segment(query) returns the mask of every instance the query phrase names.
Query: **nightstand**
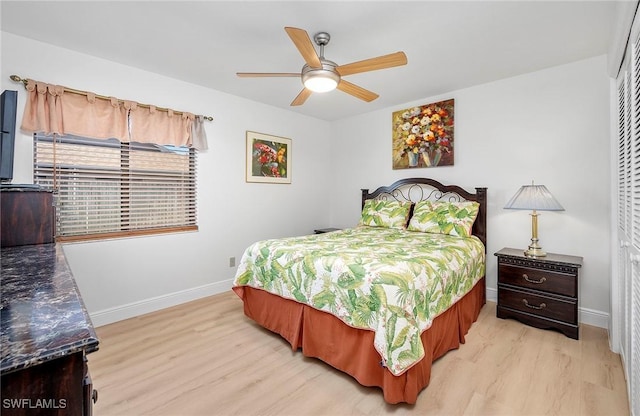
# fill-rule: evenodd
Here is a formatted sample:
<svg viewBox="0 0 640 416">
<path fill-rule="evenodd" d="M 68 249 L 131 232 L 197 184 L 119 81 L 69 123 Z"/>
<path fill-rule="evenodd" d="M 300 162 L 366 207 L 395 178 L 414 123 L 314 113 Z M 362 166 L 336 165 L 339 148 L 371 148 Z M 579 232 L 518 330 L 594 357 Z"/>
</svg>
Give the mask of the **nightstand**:
<svg viewBox="0 0 640 416">
<path fill-rule="evenodd" d="M 336 231 L 341 230 L 338 228 L 324 228 L 320 229 L 315 229 L 314 232 L 316 234 L 321 234 Z"/>
<path fill-rule="evenodd" d="M 582 265 L 582 257 L 549 253 L 543 257 L 529 257 L 524 255 L 524 250 L 509 248 L 504 248 L 495 254 L 498 259 L 498 295 L 497 318 L 513 318 L 532 326 L 539 328 L 553 328 L 559 330 L 567 336 L 575 339 L 579 339 L 578 312 L 578 282 L 579 272 Z"/>
</svg>

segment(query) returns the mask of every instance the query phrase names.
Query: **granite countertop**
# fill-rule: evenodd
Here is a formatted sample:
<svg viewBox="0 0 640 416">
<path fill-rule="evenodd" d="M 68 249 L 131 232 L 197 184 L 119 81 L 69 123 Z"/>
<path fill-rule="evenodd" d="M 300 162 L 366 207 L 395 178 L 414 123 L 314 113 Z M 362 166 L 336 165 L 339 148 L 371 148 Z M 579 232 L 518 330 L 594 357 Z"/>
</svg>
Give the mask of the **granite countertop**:
<svg viewBox="0 0 640 416">
<path fill-rule="evenodd" d="M 98 339 L 65 257 L 61 246 L 56 244 L 33 245 L 2 248 L 0 252 L 1 275 L 0 346 L 0 371 L 2 375 L 84 350 L 87 354 L 98 349 Z"/>
</svg>

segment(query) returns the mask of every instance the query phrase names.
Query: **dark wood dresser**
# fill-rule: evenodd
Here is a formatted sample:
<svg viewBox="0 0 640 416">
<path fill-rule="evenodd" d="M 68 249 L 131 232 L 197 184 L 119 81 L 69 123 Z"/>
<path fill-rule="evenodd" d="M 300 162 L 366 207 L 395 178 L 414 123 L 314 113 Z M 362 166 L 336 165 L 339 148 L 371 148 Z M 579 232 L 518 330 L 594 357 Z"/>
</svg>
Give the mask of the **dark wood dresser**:
<svg viewBox="0 0 640 416">
<path fill-rule="evenodd" d="M 33 185 L 3 186 L 0 195 L 0 234 L 1 238 L 0 269 L 2 274 L 0 316 L 0 411 L 1 415 L 59 415 L 86 416 L 92 414 L 92 405 L 97 399 L 88 370 L 86 355 L 98 349 L 98 339 L 61 247 L 54 243 L 54 210 L 52 193 Z"/>
<path fill-rule="evenodd" d="M 61 247 L 56 244 L 40 244 L 2 248 L 0 253 L 2 273 L 0 326 L 1 415 L 92 415 L 92 402 L 97 399 L 87 367 L 86 355 L 98 349 L 99 342 Z"/>
<path fill-rule="evenodd" d="M 5 247 L 12 246 L 49 243 L 54 242 L 54 226 L 55 222 L 52 192 L 41 188 L 35 185 L 14 185 L 7 187 L 3 186 L 0 190 L 0 246 Z"/>
<path fill-rule="evenodd" d="M 579 339 L 578 311 L 578 288 L 579 272 L 582 266 L 582 257 L 549 253 L 544 257 L 526 257 L 523 250 L 510 248 L 504 248 L 495 254 L 498 260 L 498 293 L 497 318 L 513 318 L 532 326 L 539 328 L 552 328 L 560 331 L 570 338 Z"/>
</svg>

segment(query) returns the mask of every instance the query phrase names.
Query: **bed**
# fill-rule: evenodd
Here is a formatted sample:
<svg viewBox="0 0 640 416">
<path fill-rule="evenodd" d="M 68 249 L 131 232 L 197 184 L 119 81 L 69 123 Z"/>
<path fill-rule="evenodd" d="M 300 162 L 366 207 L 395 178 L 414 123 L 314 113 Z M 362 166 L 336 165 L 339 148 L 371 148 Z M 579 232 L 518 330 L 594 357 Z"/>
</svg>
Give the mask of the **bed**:
<svg viewBox="0 0 640 416">
<path fill-rule="evenodd" d="M 374 190 L 362 189 L 362 208 L 360 221 L 353 227 L 328 233 L 255 242 L 245 250 L 234 280 L 233 290 L 243 301 L 245 315 L 263 327 L 281 335 L 296 350 L 300 349 L 305 356 L 317 358 L 352 377 L 363 386 L 376 386 L 382 389 L 384 400 L 389 403 L 415 403 L 420 392 L 429 384 L 432 362 L 450 350 L 458 348 L 485 303 L 486 227 L 486 188 L 477 188 L 471 193 L 456 185 L 445 185 L 429 178 L 407 178 Z"/>
</svg>

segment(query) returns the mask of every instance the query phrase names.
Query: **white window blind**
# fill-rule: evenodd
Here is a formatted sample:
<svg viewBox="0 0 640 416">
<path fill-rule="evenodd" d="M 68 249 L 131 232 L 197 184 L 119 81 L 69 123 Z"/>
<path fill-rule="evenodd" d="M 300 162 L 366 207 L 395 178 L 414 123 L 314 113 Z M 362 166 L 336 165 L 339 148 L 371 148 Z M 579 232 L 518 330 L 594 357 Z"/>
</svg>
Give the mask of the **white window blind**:
<svg viewBox="0 0 640 416">
<path fill-rule="evenodd" d="M 100 140 L 71 136 L 47 136 L 36 134 L 34 138 L 34 182 L 54 191 L 56 203 L 56 239 L 60 241 L 105 238 L 179 231 L 197 230 L 196 205 L 196 150 L 183 147 L 175 147 L 133 143 L 122 143 L 116 140 Z"/>
</svg>

